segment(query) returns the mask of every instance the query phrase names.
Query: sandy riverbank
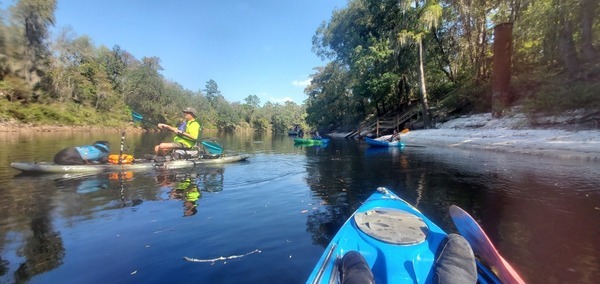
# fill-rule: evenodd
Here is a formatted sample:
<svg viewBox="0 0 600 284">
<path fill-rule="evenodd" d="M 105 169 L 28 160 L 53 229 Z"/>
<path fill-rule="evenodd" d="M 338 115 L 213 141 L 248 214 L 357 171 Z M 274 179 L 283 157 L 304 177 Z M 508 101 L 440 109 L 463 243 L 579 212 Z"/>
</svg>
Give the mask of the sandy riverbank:
<svg viewBox="0 0 600 284">
<path fill-rule="evenodd" d="M 129 125 L 121 127 L 93 126 L 69 126 L 47 125 L 39 125 L 27 124 L 16 122 L 0 122 L 0 133 L 13 132 L 120 132 L 124 131 L 129 132 L 144 132 L 145 130 L 140 127 L 136 127 L 132 125 Z"/>
<path fill-rule="evenodd" d="M 520 115 L 499 119 L 493 119 L 489 113 L 462 117 L 451 120 L 443 124 L 437 125 L 437 129 L 423 130 L 414 130 L 402 135 L 402 140 L 407 146 L 414 145 L 426 145 L 452 147 L 464 149 L 478 149 L 512 153 L 585 160 L 600 162 L 600 130 L 564 130 L 570 128 L 557 124 L 556 128 L 562 129 L 535 129 L 529 126 L 526 118 Z"/>
</svg>

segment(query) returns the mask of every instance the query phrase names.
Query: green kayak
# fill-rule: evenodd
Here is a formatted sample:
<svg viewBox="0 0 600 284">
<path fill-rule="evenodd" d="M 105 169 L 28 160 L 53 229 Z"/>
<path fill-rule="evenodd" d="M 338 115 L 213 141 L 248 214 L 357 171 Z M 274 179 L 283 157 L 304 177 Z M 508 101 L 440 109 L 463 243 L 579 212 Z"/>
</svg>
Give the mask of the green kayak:
<svg viewBox="0 0 600 284">
<path fill-rule="evenodd" d="M 329 143 L 329 139 L 319 139 L 321 140 L 313 139 L 295 138 L 294 141 L 295 144 L 300 145 L 320 145 Z"/>
</svg>

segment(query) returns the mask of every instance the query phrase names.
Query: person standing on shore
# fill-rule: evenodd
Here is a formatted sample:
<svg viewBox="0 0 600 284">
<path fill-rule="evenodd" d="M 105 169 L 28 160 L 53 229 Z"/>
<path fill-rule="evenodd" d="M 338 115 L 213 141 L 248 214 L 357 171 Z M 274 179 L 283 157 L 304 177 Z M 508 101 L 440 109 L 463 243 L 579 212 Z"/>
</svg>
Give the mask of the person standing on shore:
<svg viewBox="0 0 600 284">
<path fill-rule="evenodd" d="M 155 151 L 156 155 L 160 156 L 164 156 L 173 149 L 178 148 L 190 148 L 194 146 L 198 138 L 200 130 L 200 123 L 196 120 L 197 114 L 196 108 L 188 107 L 182 111 L 185 117 L 185 129 L 181 130 L 176 127 L 165 124 L 159 123 L 158 126 L 161 129 L 167 129 L 175 133 L 176 135 L 173 140 L 173 142 L 164 142 L 160 144 L 155 146 Z"/>
</svg>

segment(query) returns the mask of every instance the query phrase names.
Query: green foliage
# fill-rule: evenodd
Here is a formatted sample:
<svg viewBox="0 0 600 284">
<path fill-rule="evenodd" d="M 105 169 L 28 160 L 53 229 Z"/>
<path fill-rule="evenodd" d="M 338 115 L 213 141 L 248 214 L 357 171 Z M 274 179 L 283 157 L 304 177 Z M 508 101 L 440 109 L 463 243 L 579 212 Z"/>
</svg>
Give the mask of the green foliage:
<svg viewBox="0 0 600 284">
<path fill-rule="evenodd" d="M 476 112 L 487 112 L 491 110 L 491 96 L 489 92 L 491 87 L 488 82 L 478 82 L 474 80 L 461 83 L 460 87 L 454 90 L 448 98 L 443 100 L 443 106 L 451 110 L 459 109 L 469 105 L 469 110 L 473 110 Z"/>
<path fill-rule="evenodd" d="M 523 98 L 525 110 L 531 113 L 558 114 L 569 110 L 586 109 L 600 109 L 600 79 L 600 72 L 591 77 L 596 80 L 584 79 L 575 79 L 564 73 L 548 72 L 549 73 L 534 74 L 534 76 L 519 80 L 514 86 L 519 90 Z"/>
<path fill-rule="evenodd" d="M 305 102 L 308 114 L 306 120 L 309 124 L 322 129 L 334 129 L 344 125 L 348 122 L 348 119 L 352 119 L 356 118 L 357 104 L 363 99 L 359 98 L 355 98 L 346 83 L 349 74 L 346 68 L 340 62 L 332 62 L 323 68 L 319 68 L 318 72 L 314 74 L 311 84 L 306 88 L 305 93 L 309 96 Z"/>
<path fill-rule="evenodd" d="M 259 97 L 250 94 L 243 102 L 228 102 L 213 79 L 208 80 L 203 91 L 190 91 L 163 77 L 160 57 L 145 57 L 138 59 L 117 45 L 111 49 L 96 46 L 88 36 L 78 36 L 68 29 L 61 31 L 51 43 L 47 32 L 54 23 L 55 0 L 20 0 L 5 13 L 12 20 L 0 23 L 0 119 L 7 120 L 14 118 L 22 122 L 73 125 L 119 125 L 129 121 L 128 107 L 152 121 L 176 124 L 181 118 L 181 109 L 190 106 L 196 108 L 201 127 L 231 131 L 251 127 L 255 130 L 285 132 L 297 123 L 307 130 L 309 126 L 321 129 L 350 128 L 366 116 L 405 107 L 416 99 L 418 94 L 449 109 L 465 107 L 477 111 L 489 111 L 492 62 L 493 24 L 513 21 L 513 101 L 524 102 L 531 112 L 559 112 L 566 109 L 583 108 L 598 108 L 599 57 L 596 49 L 600 44 L 600 24 L 596 16 L 600 5 L 594 0 L 563 0 L 557 5 L 553 0 L 525 1 L 483 1 L 461 2 L 429 0 L 408 1 L 386 0 L 350 0 L 345 8 L 334 11 L 330 19 L 318 28 L 313 38 L 313 51 L 319 56 L 333 60 L 323 67 L 317 67 L 311 83 L 305 90 L 308 97 L 302 106 L 288 101 L 283 104 L 265 103 L 261 108 Z"/>
<path fill-rule="evenodd" d="M 494 25 L 507 22 L 514 23 L 513 38 L 513 88 L 506 101 L 519 103 L 526 101 L 530 110 L 560 110 L 581 107 L 598 108 L 598 78 L 596 70 L 600 56 L 594 47 L 600 45 L 600 24 L 596 16 L 600 5 L 594 0 L 566 0 L 557 5 L 555 1 L 496 1 L 454 2 L 430 0 L 414 1 L 388 1 L 350 0 L 346 8 L 335 11 L 328 22 L 320 26 L 313 38 L 313 50 L 320 56 L 333 59 L 341 68 L 334 70 L 329 66 L 318 71 L 306 92 L 309 97 L 307 101 L 308 122 L 320 126 L 337 125 L 350 116 L 363 116 L 376 112 L 380 114 L 389 105 L 402 105 L 413 100 L 417 90 L 423 94 L 422 101 L 429 100 L 448 110 L 461 109 L 482 112 L 491 110 L 491 85 L 493 30 Z M 340 100 L 345 92 L 337 87 L 341 85 L 350 87 L 352 100 Z M 537 80 L 534 75 L 547 70 L 563 75 L 542 75 L 548 80 Z M 348 110 L 360 109 L 345 115 L 337 115 L 336 108 Z M 576 65 L 580 58 L 586 58 L 591 64 Z M 417 56 L 421 42 L 423 46 L 423 58 Z M 425 67 L 420 75 L 419 64 Z M 341 80 L 331 80 L 334 76 Z"/>
<path fill-rule="evenodd" d="M 4 98 L 10 101 L 28 101 L 32 94 L 32 89 L 27 82 L 20 77 L 15 76 L 10 74 L 6 76 L 5 75 L 4 80 L 0 81 L 0 94 L 2 94 Z"/>
<path fill-rule="evenodd" d="M 304 123 L 304 108 L 295 104 L 271 104 L 261 107 L 259 96 L 249 95 L 244 104 L 228 102 L 218 88 L 217 82 L 212 79 L 206 82 L 206 90 L 195 92 L 186 90 L 179 84 L 166 80 L 160 72 L 162 68 L 160 58 L 152 56 L 138 59 L 117 45 L 110 50 L 104 46 L 96 47 L 89 36 L 77 36 L 70 28 L 62 29 L 52 43 L 48 41 L 48 27 L 54 23 L 55 0 L 20 0 L 8 11 L 15 24 L 6 27 L 0 22 L 0 96 L 0 100 L 16 103 L 0 104 L 0 117 L 3 121 L 16 119 L 22 122 L 40 124 L 121 126 L 131 120 L 131 109 L 148 120 L 176 125 L 181 119 L 181 112 L 186 106 L 198 109 L 198 119 L 204 129 L 216 128 L 228 131 L 251 127 L 262 131 L 270 129 L 283 132 L 296 123 Z M 155 127 L 146 122 L 143 127 Z M 280 123 L 273 127 L 271 120 Z"/>
<path fill-rule="evenodd" d="M 47 58 L 50 53 L 46 41 L 49 36 L 49 30 L 50 26 L 54 25 L 54 12 L 56 8 L 56 0 L 21 0 L 16 3 L 12 15 L 15 20 L 21 24 L 20 28 L 24 49 L 20 49 L 19 59 L 22 66 L 19 71 L 26 81 L 32 86 L 40 80 L 38 76 L 46 71 L 47 65 Z"/>
<path fill-rule="evenodd" d="M 85 125 L 122 127 L 127 125 L 130 117 L 125 110 L 114 113 L 110 116 L 98 111 L 91 107 L 84 107 L 73 103 L 67 104 L 55 104 L 49 105 L 36 103 L 24 104 L 17 102 L 8 102 L 2 104 L 2 108 L 0 108 L 0 118 L 6 121 L 11 119 L 15 119 L 23 123 L 27 123 L 35 125 L 52 125 L 81 126 Z"/>
</svg>

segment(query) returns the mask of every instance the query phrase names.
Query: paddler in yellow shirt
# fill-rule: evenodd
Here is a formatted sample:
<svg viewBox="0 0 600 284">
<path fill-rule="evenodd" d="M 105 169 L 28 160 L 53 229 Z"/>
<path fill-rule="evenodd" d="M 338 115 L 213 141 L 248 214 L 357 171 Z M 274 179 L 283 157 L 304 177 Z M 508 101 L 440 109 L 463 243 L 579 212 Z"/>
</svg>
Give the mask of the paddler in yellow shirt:
<svg viewBox="0 0 600 284">
<path fill-rule="evenodd" d="M 174 138 L 173 142 L 165 142 L 155 146 L 155 152 L 157 156 L 164 156 L 168 154 L 172 149 L 183 148 L 183 149 L 190 148 L 195 145 L 199 135 L 200 129 L 200 123 L 196 120 L 197 114 L 196 108 L 188 107 L 183 110 L 185 118 L 184 126 L 176 127 L 165 124 L 159 123 L 158 126 L 161 129 L 167 129 L 175 133 L 177 135 Z"/>
</svg>

